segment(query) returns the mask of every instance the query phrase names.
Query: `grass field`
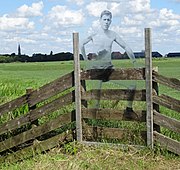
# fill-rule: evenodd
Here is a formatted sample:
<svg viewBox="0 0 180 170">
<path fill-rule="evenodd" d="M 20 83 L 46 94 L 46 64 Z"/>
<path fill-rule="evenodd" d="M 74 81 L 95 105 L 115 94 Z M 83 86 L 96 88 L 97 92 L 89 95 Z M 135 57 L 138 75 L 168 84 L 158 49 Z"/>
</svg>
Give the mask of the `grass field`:
<svg viewBox="0 0 180 170">
<path fill-rule="evenodd" d="M 56 148 L 46 154 L 40 155 L 28 160 L 23 161 L 23 162 L 11 165 L 6 164 L 0 165 L 0 169 L 14 170 L 25 169 L 76 169 L 136 169 L 174 169 L 180 169 L 180 158 L 165 151 L 161 151 L 158 147 L 155 151 L 145 150 L 137 150 L 134 148 L 130 148 L 127 152 L 120 149 L 114 149 L 108 146 L 95 148 L 72 143 L 60 148 Z M 69 61 L 65 62 L 53 62 L 31 63 L 14 63 L 0 64 L 0 104 L 4 103 L 24 94 L 25 94 L 27 88 L 31 87 L 35 89 L 73 70 L 73 61 Z M 168 77 L 172 77 L 180 79 L 180 73 L 179 69 L 180 63 L 180 59 L 172 58 L 174 59 L 153 59 L 153 67 L 157 66 L 160 74 Z M 160 85 L 160 93 L 164 93 L 180 100 L 180 92 Z M 116 68 L 127 67 L 131 67 L 129 60 L 114 60 L 113 63 Z M 180 120 L 180 116 L 174 112 L 161 107 L 161 111 L 165 114 Z M 180 141 L 180 135 L 163 129 L 163 133 L 179 141 Z M 142 67 L 144 66 L 144 60 L 140 59 L 138 61 L 138 65 Z M 142 87 L 143 86 L 140 81 L 137 86 Z M 85 64 L 82 61 L 82 66 Z M 107 84 L 105 88 L 109 85 Z"/>
<path fill-rule="evenodd" d="M 0 64 L 0 104 L 10 100 L 25 93 L 26 89 L 27 88 L 31 87 L 35 89 L 69 72 L 73 70 L 73 61 L 66 61 L 64 62 L 50 62 L 28 63 L 4 63 Z M 180 79 L 180 70 L 179 72 L 180 59 L 176 59 L 172 58 L 174 59 L 154 59 L 153 61 L 153 65 L 154 67 L 158 66 L 159 72 L 161 74 L 170 77 L 172 77 Z M 114 60 L 113 63 L 116 68 L 128 67 L 132 67 L 132 66 L 129 60 Z M 175 97 L 179 97 L 179 93 L 176 92 L 172 90 L 170 91 L 165 88 L 165 89 L 161 88 L 159 92 L 166 92 L 171 94 L 175 96 Z M 144 60 L 140 59 L 139 58 L 138 63 L 139 67 L 144 67 Z M 82 67 L 84 65 L 83 61 L 82 63 Z"/>
</svg>

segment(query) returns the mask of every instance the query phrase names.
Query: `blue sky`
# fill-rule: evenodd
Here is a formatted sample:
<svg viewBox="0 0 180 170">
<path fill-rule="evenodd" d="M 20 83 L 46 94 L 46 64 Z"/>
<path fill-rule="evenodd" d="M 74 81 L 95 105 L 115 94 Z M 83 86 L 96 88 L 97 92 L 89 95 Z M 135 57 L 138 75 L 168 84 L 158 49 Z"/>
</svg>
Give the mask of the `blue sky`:
<svg viewBox="0 0 180 170">
<path fill-rule="evenodd" d="M 134 52 L 144 50 L 144 28 L 148 27 L 152 28 L 153 47 L 153 51 L 158 51 L 164 55 L 169 52 L 180 52 L 180 0 L 99 0 L 24 0 L 7 0 L 3 1 L 0 1 L 0 54 L 17 52 L 17 45 L 20 43 L 23 55 L 24 54 L 32 55 L 34 53 L 44 53 L 49 54 L 51 50 L 55 53 L 68 51 L 72 52 L 72 32 L 80 32 L 80 40 L 97 30 L 99 25 L 98 21 L 100 12 L 105 9 L 110 10 L 113 14 L 113 20 L 110 29 L 116 31 L 132 49 Z M 117 51 L 124 52 L 124 51 L 114 44 L 113 51 Z M 91 46 L 87 47 L 87 52 L 92 52 Z"/>
</svg>

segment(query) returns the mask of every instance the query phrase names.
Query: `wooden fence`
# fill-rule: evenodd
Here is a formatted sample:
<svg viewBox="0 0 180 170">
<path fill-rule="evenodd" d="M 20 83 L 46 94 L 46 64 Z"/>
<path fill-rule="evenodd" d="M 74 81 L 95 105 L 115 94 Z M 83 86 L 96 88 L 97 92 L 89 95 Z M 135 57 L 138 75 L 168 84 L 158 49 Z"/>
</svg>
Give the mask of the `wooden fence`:
<svg viewBox="0 0 180 170">
<path fill-rule="evenodd" d="M 79 59 L 78 33 L 74 33 L 74 49 L 75 71 L 76 79 L 75 83 L 76 89 L 75 102 L 78 103 L 76 110 L 76 122 L 77 140 L 84 143 L 89 144 L 96 144 L 98 143 L 93 141 L 101 141 L 101 139 L 113 138 L 121 140 L 131 134 L 129 139 L 135 142 L 136 134 L 140 139 L 140 137 L 146 141 L 146 145 L 153 149 L 154 145 L 154 142 L 157 142 L 164 146 L 169 150 L 177 154 L 180 154 L 180 142 L 169 138 L 161 134 L 160 127 L 162 126 L 168 128 L 173 131 L 179 133 L 180 125 L 180 121 L 168 117 L 160 113 L 160 105 L 164 106 L 173 110 L 180 112 L 179 105 L 180 101 L 169 96 L 163 95 L 159 95 L 158 87 L 158 83 L 161 83 L 170 87 L 174 88 L 179 91 L 180 87 L 180 80 L 173 78 L 168 78 L 160 75 L 152 69 L 152 50 L 151 33 L 151 29 L 147 28 L 145 30 L 145 61 L 146 69 L 132 69 L 106 70 L 105 72 L 102 70 L 91 70 L 80 74 Z M 138 136 L 133 130 L 129 131 L 128 129 L 116 128 L 103 127 L 103 125 L 97 126 L 97 124 L 89 126 L 86 119 L 96 119 L 100 122 L 104 120 L 118 120 L 122 121 L 128 119 L 124 117 L 124 110 L 114 110 L 111 108 L 87 108 L 87 101 L 92 99 L 101 100 L 121 100 L 146 101 L 146 110 L 135 111 L 138 116 L 139 117 L 135 119 L 131 117 L 128 120 L 141 122 L 146 121 L 146 126 L 145 137 L 144 139 L 143 131 L 138 130 L 139 134 Z M 103 81 L 105 76 L 109 80 L 144 80 L 146 83 L 146 87 L 145 89 L 130 91 L 132 90 L 116 89 L 93 89 L 87 92 L 85 87 L 81 85 L 82 80 L 99 80 Z M 88 139 L 92 142 L 87 142 L 86 136 L 91 136 Z M 82 103 L 86 107 L 82 108 Z M 133 136 L 135 138 L 130 138 Z"/>
<path fill-rule="evenodd" d="M 22 107 L 28 107 L 27 112 L 15 117 L 8 121 L 1 124 L 0 129 L 0 151 L 1 155 L 0 162 L 2 162 L 5 160 L 9 162 L 21 160 L 28 157 L 41 152 L 46 151 L 56 146 L 60 145 L 66 140 L 73 140 L 73 131 L 76 127 L 72 125 L 75 120 L 75 112 L 73 112 L 74 108 L 68 110 L 68 112 L 63 112 L 62 109 L 70 105 L 74 102 L 74 94 L 73 83 L 74 76 L 72 72 L 48 84 L 47 84 L 36 90 L 28 90 L 26 94 L 16 99 L 4 104 L 0 106 L 0 112 L 1 120 L 9 114 L 13 115 L 16 111 Z M 56 110 L 56 113 L 53 117 L 53 114 Z"/>
<path fill-rule="evenodd" d="M 80 70 L 78 48 L 78 34 L 75 34 L 74 41 L 74 60 L 75 64 L 74 72 L 69 73 L 35 90 L 27 90 L 26 94 L 0 106 L 0 112 L 1 120 L 5 120 L 0 126 L 0 162 L 6 161 L 11 162 L 18 161 L 38 153 L 44 152 L 54 147 L 61 145 L 69 141 L 76 140 L 82 143 L 91 144 L 98 144 L 104 142 L 120 143 L 126 145 L 147 146 L 152 148 L 156 142 L 173 152 L 180 155 L 180 142 L 165 136 L 161 132 L 161 127 L 167 128 L 177 133 L 180 133 L 180 121 L 166 116 L 159 111 L 161 105 L 170 109 L 175 110 L 179 115 L 180 109 L 180 101 L 169 96 L 165 95 L 159 95 L 158 89 L 159 83 L 166 85 L 179 91 L 180 89 L 180 81 L 177 79 L 167 78 L 158 74 L 157 72 L 152 70 L 151 48 L 148 48 L 151 40 L 149 38 L 146 43 L 146 68 L 134 68 L 102 70 L 90 70 L 84 71 Z M 139 80 L 146 83 L 145 89 L 93 89 L 87 90 L 86 85 L 86 80 L 104 80 L 105 76 L 107 81 L 118 80 L 122 81 L 127 80 Z M 145 109 L 134 110 L 137 116 L 135 117 L 126 114 L 125 108 L 120 109 L 108 107 L 91 108 L 89 104 L 91 100 L 98 100 L 107 102 L 126 101 L 135 101 L 145 105 Z M 149 30 L 146 30 L 146 34 L 149 34 Z"/>
<path fill-rule="evenodd" d="M 160 113 L 159 109 L 157 109 L 157 106 L 162 106 L 169 109 L 175 111 L 177 115 L 178 114 L 180 113 L 180 100 L 178 100 L 170 96 L 164 94 L 158 95 L 158 93 L 157 93 L 153 95 L 153 102 L 156 108 L 156 110 L 153 110 L 154 117 L 153 119 L 154 123 L 164 128 L 166 128 L 177 134 L 176 136 L 178 136 L 180 133 L 180 120 L 176 120 L 175 118 L 172 118 L 164 113 Z M 155 131 L 153 133 L 155 142 L 157 142 L 162 146 L 171 151 L 179 155 L 180 155 L 180 142 L 164 135 L 162 133 Z M 158 83 L 174 89 L 174 90 L 180 91 L 180 81 L 177 79 L 172 78 L 168 78 L 164 76 L 158 74 L 157 72 L 153 71 L 152 76 L 153 74 L 153 79 L 154 83 Z"/>
</svg>

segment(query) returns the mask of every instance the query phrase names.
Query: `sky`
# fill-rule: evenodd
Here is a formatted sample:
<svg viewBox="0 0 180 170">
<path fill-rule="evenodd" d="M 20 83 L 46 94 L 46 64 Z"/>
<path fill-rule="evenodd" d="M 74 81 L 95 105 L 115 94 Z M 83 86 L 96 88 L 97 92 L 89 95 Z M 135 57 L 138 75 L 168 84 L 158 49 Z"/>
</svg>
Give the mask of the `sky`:
<svg viewBox="0 0 180 170">
<path fill-rule="evenodd" d="M 121 38 L 129 45 L 134 52 L 138 52 L 144 50 L 144 28 L 152 28 L 152 50 L 157 51 L 164 55 L 170 52 L 180 52 L 180 0 L 4 0 L 0 0 L 0 54 L 6 54 L 17 53 L 18 43 L 21 47 L 21 53 L 24 54 L 31 55 L 35 53 L 50 54 L 51 50 L 53 53 L 66 52 L 73 52 L 72 36 L 73 32 L 78 32 L 80 37 L 80 41 L 94 32 L 99 29 L 99 16 L 102 11 L 106 9 L 111 10 L 113 17 L 110 29 L 118 33 Z M 125 52 L 120 47 L 113 43 L 113 51 Z M 87 46 L 87 52 L 92 52 L 91 46 Z"/>
</svg>

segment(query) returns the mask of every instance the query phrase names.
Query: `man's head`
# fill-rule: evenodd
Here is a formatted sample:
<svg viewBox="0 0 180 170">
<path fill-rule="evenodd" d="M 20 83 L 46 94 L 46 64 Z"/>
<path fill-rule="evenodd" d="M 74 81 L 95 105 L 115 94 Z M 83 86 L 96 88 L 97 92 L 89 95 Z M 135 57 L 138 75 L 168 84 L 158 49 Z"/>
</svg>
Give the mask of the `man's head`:
<svg viewBox="0 0 180 170">
<path fill-rule="evenodd" d="M 110 11 L 106 10 L 105 10 L 101 12 L 100 18 L 101 18 L 105 15 L 111 16 L 110 17 L 112 20 L 112 13 Z"/>
<path fill-rule="evenodd" d="M 112 13 L 110 11 L 106 10 L 102 11 L 102 12 L 100 16 L 100 21 L 102 29 L 107 30 L 108 30 L 111 23 L 112 17 Z"/>
</svg>

